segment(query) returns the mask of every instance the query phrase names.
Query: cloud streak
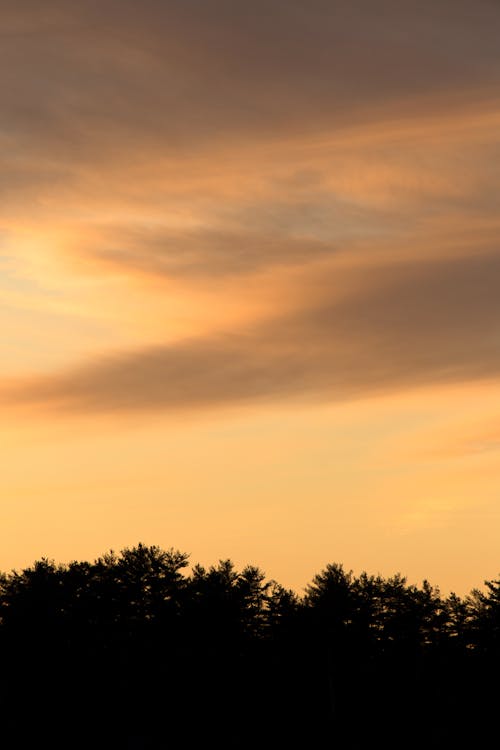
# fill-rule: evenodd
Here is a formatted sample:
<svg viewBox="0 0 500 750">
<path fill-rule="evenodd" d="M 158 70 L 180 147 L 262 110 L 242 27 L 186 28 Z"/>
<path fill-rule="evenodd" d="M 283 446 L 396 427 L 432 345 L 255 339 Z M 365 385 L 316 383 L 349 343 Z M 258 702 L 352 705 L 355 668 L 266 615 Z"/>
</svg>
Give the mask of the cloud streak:
<svg viewBox="0 0 500 750">
<path fill-rule="evenodd" d="M 65 372 L 25 383 L 3 392 L 4 401 L 32 403 L 78 412 L 126 410 L 174 410 L 225 405 L 289 397 L 318 397 L 330 400 L 347 399 L 389 389 L 498 377 L 500 373 L 500 346 L 498 342 L 498 321 L 500 314 L 500 258 L 496 255 L 455 260 L 395 265 L 357 272 L 352 293 L 337 302 L 329 300 L 328 287 L 346 281 L 339 272 L 318 284 L 319 298 L 304 300 L 301 311 L 242 331 L 205 337 L 167 346 L 120 354 Z"/>
<path fill-rule="evenodd" d="M 299 131 L 306 124 L 349 121 L 355 116 L 362 118 L 380 104 L 433 92 L 495 83 L 499 64 L 497 46 L 498 8 L 485 0 L 474 2 L 474 13 L 469 0 L 400 3 L 384 0 L 379 3 L 313 0 L 307 7 L 295 0 L 270 0 L 248 4 L 221 0 L 198 2 L 146 0 L 139 6 L 131 0 L 107 0 L 98 4 L 87 1 L 75 6 L 53 0 L 44 4 L 44 17 L 38 25 L 39 9 L 30 1 L 21 7 L 7 0 L 3 33 L 4 123 L 18 129 L 19 137 L 31 137 L 34 147 L 42 141 L 63 153 L 77 144 L 87 155 L 99 143 L 109 149 L 119 133 L 134 136 L 139 132 L 176 148 L 204 140 L 278 128 L 294 129 L 293 118 Z"/>
</svg>

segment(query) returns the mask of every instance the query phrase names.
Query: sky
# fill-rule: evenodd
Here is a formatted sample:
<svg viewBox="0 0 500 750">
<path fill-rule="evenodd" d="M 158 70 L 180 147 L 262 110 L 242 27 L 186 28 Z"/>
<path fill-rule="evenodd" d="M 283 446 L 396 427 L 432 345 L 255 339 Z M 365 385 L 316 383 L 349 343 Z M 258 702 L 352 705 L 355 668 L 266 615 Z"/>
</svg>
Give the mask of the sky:
<svg viewBox="0 0 500 750">
<path fill-rule="evenodd" d="M 43 556 L 60 560 L 87 559 L 140 542 L 191 552 L 192 560 L 208 564 L 230 557 L 237 565 L 256 564 L 270 577 L 299 591 L 329 562 L 384 575 L 402 572 L 414 583 L 425 579 L 463 594 L 500 572 L 500 30 L 500 5 L 494 0 L 195 0 L 0 0 L 0 359 L 0 569 L 20 568 Z"/>
</svg>

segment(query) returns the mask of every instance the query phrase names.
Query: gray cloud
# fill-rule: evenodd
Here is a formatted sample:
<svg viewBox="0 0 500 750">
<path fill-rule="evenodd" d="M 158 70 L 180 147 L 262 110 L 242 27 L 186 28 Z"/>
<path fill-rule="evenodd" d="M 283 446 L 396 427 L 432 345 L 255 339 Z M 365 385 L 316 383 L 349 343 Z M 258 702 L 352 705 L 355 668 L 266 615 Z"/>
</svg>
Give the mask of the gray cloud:
<svg viewBox="0 0 500 750">
<path fill-rule="evenodd" d="M 445 112 L 459 100 L 461 111 L 472 112 L 475 101 L 496 95 L 500 73 L 497 38 L 500 25 L 500 7 L 483 0 L 408 1 L 327 0 L 257 0 L 253 3 L 230 0 L 83 0 L 79 3 L 46 0 L 41 13 L 37 0 L 3 0 L 0 55 L 0 84 L 2 92 L 0 195 L 6 216 L 74 223 L 74 236 L 79 240 L 80 216 L 92 226 L 118 213 L 118 226 L 84 249 L 88 254 L 123 266 L 167 276 L 214 276 L 255 271 L 269 264 L 295 263 L 321 256 L 365 231 L 383 237 L 446 211 L 490 212 L 497 209 L 498 146 L 490 132 L 483 149 L 476 141 L 451 156 L 442 145 L 430 147 L 428 131 L 419 142 L 391 137 L 357 146 L 335 146 L 337 136 L 359 126 L 369 135 L 371 123 Z M 161 227 L 162 217 L 179 209 L 182 215 L 191 213 L 208 230 L 179 233 Z M 374 209 L 353 196 L 371 169 L 371 193 L 384 189 L 384 174 L 391 171 L 385 188 L 391 199 Z M 245 168 L 252 172 L 252 155 L 244 155 L 258 143 L 265 147 L 256 153 L 258 167 L 247 185 Z M 287 152 L 287 138 L 297 136 L 313 149 L 304 156 L 297 145 Z M 332 136 L 329 146 L 313 151 L 317 134 Z M 274 172 L 265 165 L 274 159 L 273 146 L 281 150 Z M 355 163 L 344 182 L 335 182 L 335 175 L 349 173 L 349 163 Z M 453 185 L 432 186 L 442 177 Z M 148 216 L 157 228 L 147 227 Z M 382 175 L 380 186 L 373 175 Z"/>
<path fill-rule="evenodd" d="M 293 397 L 345 399 L 382 390 L 500 376 L 500 259 L 498 255 L 446 261 L 394 265 L 358 271 L 357 290 L 336 304 L 329 300 L 328 287 L 343 283 L 342 272 L 319 279 L 314 301 L 310 299 L 300 312 L 243 331 L 187 341 L 178 344 L 116 355 L 64 373 L 32 381 L 3 393 L 4 401 L 44 404 L 51 407 L 78 412 L 120 410 L 171 410 Z"/>
<path fill-rule="evenodd" d="M 97 148 L 104 154 L 129 152 L 132 159 L 147 142 L 167 152 L 246 134 L 299 131 L 382 116 L 393 101 L 404 107 L 413 96 L 497 85 L 500 72 L 498 49 L 500 7 L 485 0 L 412 1 L 408 2 L 357 0 L 313 0 L 306 4 L 297 0 L 262 0 L 251 3 L 228 0 L 146 0 L 140 3 L 130 0 L 71 3 L 47 0 L 40 15 L 39 3 L 4 0 L 0 79 L 2 87 L 2 128 L 14 132 L 24 147 L 62 159 L 95 160 Z M 141 143 L 132 144 L 140 133 Z"/>
<path fill-rule="evenodd" d="M 181 276 L 213 277 L 243 273 L 274 265 L 301 263 L 333 252 L 333 246 L 312 238 L 295 238 L 285 235 L 271 235 L 256 231 L 215 231 L 177 232 L 132 228 L 119 230 L 113 229 L 108 239 L 103 238 L 92 243 L 95 249 L 90 254 L 101 260 L 160 276 L 174 277 Z"/>
<path fill-rule="evenodd" d="M 302 264 L 332 255 L 340 243 L 362 236 L 368 225 L 372 233 L 386 229 L 384 212 L 371 210 L 350 204 L 325 191 L 310 189 L 307 195 L 296 195 L 286 185 L 270 186 L 265 199 L 258 202 L 247 201 L 219 207 L 212 211 L 212 226 L 188 230 L 175 230 L 157 221 L 149 224 L 133 223 L 118 225 L 96 226 L 78 246 L 79 252 L 117 266 L 143 271 L 157 276 L 206 278 L 248 273 L 275 266 Z M 281 199 L 277 191 L 286 195 L 287 201 Z"/>
</svg>

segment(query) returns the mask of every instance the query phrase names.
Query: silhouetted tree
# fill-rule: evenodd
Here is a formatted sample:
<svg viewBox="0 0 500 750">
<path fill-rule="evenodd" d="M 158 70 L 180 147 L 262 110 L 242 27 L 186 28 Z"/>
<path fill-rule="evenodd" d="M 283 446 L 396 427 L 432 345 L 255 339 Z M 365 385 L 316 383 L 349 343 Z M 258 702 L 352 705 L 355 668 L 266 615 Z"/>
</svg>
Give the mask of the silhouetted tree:
<svg viewBox="0 0 500 750">
<path fill-rule="evenodd" d="M 57 563 L 44 557 L 23 570 L 0 574 L 0 697 L 2 733 L 6 746 L 99 747 L 125 746 L 133 738 L 144 747 L 168 748 L 173 734 L 181 732 L 186 746 L 198 746 L 212 737 L 220 747 L 302 745 L 356 750 L 370 746 L 389 748 L 456 748 L 463 743 L 492 747 L 496 737 L 493 724 L 483 719 L 496 711 L 499 694 L 497 676 L 500 663 L 500 580 L 486 581 L 484 591 L 474 590 L 464 599 L 452 593 L 446 598 L 425 580 L 420 587 L 409 583 L 400 573 L 388 578 L 349 571 L 333 563 L 315 576 L 302 597 L 268 579 L 253 565 L 238 571 L 229 559 L 207 568 L 195 564 L 188 573 L 188 554 L 140 544 L 117 553 L 110 551 L 93 562 Z"/>
</svg>

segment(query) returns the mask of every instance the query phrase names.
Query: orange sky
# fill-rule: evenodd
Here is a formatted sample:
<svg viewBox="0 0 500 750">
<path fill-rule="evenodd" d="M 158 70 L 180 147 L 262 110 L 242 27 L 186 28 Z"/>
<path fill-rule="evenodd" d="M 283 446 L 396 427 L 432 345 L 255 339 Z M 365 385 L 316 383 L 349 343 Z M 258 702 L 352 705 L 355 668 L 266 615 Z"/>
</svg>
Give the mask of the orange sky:
<svg viewBox="0 0 500 750">
<path fill-rule="evenodd" d="M 489 0 L 399 1 L 256 0 L 252 4 L 227 0 L 83 0 L 79 3 L 2 0 L 0 163 L 0 313 L 2 323 L 0 569 L 24 565 L 43 555 L 67 561 L 142 541 L 181 548 L 205 564 L 224 556 L 261 566 L 268 575 L 300 590 L 328 561 L 387 575 L 398 571 L 463 593 L 500 571 L 500 255 L 499 251 L 500 57 L 500 8 Z"/>
</svg>

